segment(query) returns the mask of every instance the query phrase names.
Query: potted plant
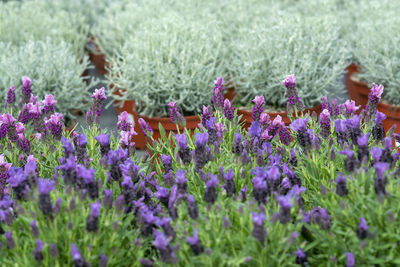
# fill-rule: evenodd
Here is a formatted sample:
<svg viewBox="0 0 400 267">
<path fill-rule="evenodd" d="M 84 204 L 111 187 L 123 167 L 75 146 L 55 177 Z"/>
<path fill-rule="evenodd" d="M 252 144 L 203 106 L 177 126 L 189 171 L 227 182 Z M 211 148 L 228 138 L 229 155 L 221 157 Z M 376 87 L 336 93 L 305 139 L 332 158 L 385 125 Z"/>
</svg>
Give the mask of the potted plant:
<svg viewBox="0 0 400 267">
<path fill-rule="evenodd" d="M 62 8 L 61 2 L 55 1 L 34 0 L 32 1 L 20 1 L 0 2 L 0 41 L 5 42 L 9 42 L 15 45 L 24 45 L 26 42 L 35 40 L 46 41 L 47 38 L 51 38 L 54 43 L 58 43 L 65 42 L 71 45 L 71 52 L 79 59 L 83 58 L 85 51 L 85 46 L 88 39 L 89 27 L 84 16 L 75 12 L 68 12 Z M 36 17 L 33 20 L 32 16 Z"/>
<path fill-rule="evenodd" d="M 358 66 L 348 77 L 348 90 L 358 105 L 366 105 L 368 101 L 371 92 L 370 88 L 374 89 L 378 85 L 372 85 L 374 83 L 383 85 L 384 89 L 381 95 L 382 99 L 378 105 L 378 110 L 386 114 L 387 118 L 384 122 L 384 126 L 387 131 L 390 128 L 395 124 L 399 125 L 400 121 L 400 94 L 399 90 L 400 86 L 400 62 L 397 60 L 400 56 L 400 51 L 397 44 L 400 40 L 400 36 L 393 34 L 400 26 L 400 20 L 394 11 L 400 9 L 400 4 L 395 1 L 383 2 L 382 7 L 376 8 L 378 4 L 374 2 L 366 6 L 368 11 L 377 10 L 380 12 L 372 21 L 370 17 L 370 12 L 365 12 L 365 15 L 358 25 L 358 31 L 354 34 L 353 51 Z M 398 127 L 397 132 L 400 130 Z"/>
<path fill-rule="evenodd" d="M 191 128 L 196 127 L 199 120 L 197 114 L 201 114 L 204 103 L 209 103 L 213 93 L 210 88 L 216 77 L 222 76 L 227 72 L 223 62 L 225 48 L 222 43 L 222 34 L 216 29 L 212 27 L 212 21 L 207 24 L 178 17 L 172 13 L 164 18 L 146 22 L 126 41 L 119 54 L 110 58 L 110 71 L 107 77 L 112 89 L 111 95 L 115 101 L 117 112 L 126 111 L 134 115 L 136 131 L 138 135 L 136 141 L 137 147 L 143 148 L 147 145 L 137 122 L 140 117 L 151 123 L 154 130 L 158 129 L 158 123 L 161 122 L 164 128 L 168 130 L 177 129 L 168 117 L 168 105 L 171 101 L 175 101 L 186 118 L 187 127 Z M 154 136 L 159 136 L 157 132 Z"/>
<path fill-rule="evenodd" d="M 2 91 L 0 98 L 0 106 L 4 107 L 8 90 L 11 86 L 15 86 L 17 94 L 21 93 L 22 83 L 21 76 L 28 76 L 33 82 L 33 92 L 36 97 L 43 99 L 46 94 L 52 94 L 57 100 L 56 111 L 64 113 L 64 117 L 68 122 L 76 118 L 76 112 L 86 110 L 89 105 L 89 89 L 94 86 L 95 82 L 86 83 L 81 75 L 89 66 L 88 58 L 84 57 L 82 62 L 75 57 L 71 45 L 63 42 L 56 44 L 49 40 L 44 42 L 40 41 L 30 41 L 20 46 L 15 46 L 10 43 L 6 43 L 0 42 L 0 87 Z"/>
<path fill-rule="evenodd" d="M 238 96 L 236 100 L 239 105 L 246 108 L 256 96 L 264 96 L 266 108 L 272 118 L 280 115 L 288 123 L 288 117 L 286 111 L 286 91 L 280 82 L 285 78 L 282 73 L 289 74 L 293 73 L 297 76 L 296 86 L 298 95 L 304 102 L 304 106 L 320 112 L 321 108 L 317 106 L 321 102 L 322 96 L 336 94 L 344 89 L 341 79 L 347 64 L 347 53 L 342 41 L 339 37 L 339 24 L 317 16 L 304 18 L 288 12 L 284 12 L 255 22 L 250 27 L 247 25 L 240 28 L 237 40 L 233 41 L 231 56 L 233 79 Z M 239 114 L 243 114 L 247 126 L 252 122 L 251 112 L 244 109 L 239 109 Z"/>
</svg>

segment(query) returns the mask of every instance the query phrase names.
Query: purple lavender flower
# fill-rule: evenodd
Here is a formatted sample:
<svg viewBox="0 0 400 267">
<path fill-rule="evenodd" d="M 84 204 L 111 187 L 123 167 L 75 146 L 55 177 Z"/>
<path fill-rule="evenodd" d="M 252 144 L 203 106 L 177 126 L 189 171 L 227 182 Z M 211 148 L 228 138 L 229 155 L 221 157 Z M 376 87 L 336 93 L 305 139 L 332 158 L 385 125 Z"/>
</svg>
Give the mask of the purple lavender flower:
<svg viewBox="0 0 400 267">
<path fill-rule="evenodd" d="M 267 233 L 263 225 L 266 218 L 264 213 L 262 212 L 260 212 L 260 214 L 253 212 L 252 211 L 253 228 L 252 232 L 252 236 L 258 240 L 263 246 L 264 244 Z"/>
<path fill-rule="evenodd" d="M 11 86 L 7 94 L 6 107 L 9 107 L 14 105 L 16 101 L 15 86 Z"/>
<path fill-rule="evenodd" d="M 86 226 L 86 230 L 89 232 L 97 232 L 98 230 L 98 218 L 100 214 L 101 204 L 98 202 L 91 204 L 91 211 L 88 217 L 87 216 Z"/>
<path fill-rule="evenodd" d="M 120 131 L 124 131 L 128 132 L 134 127 L 133 122 L 134 124 L 133 118 L 125 111 L 123 111 L 118 117 L 117 127 Z"/>
<path fill-rule="evenodd" d="M 380 100 L 384 89 L 383 85 L 379 85 L 379 86 L 374 83 L 373 82 L 372 87 L 368 96 L 368 102 L 366 108 L 367 112 L 367 116 L 372 116 L 375 112 L 378 104 Z"/>
<path fill-rule="evenodd" d="M 126 159 L 128 155 L 127 151 L 124 149 L 119 148 L 121 149 L 114 150 L 116 151 L 110 150 L 108 153 L 108 160 L 107 162 L 110 167 L 110 170 L 108 175 L 109 177 L 109 181 L 111 182 L 116 181 L 121 182 L 122 174 L 121 165 Z"/>
<path fill-rule="evenodd" d="M 259 118 L 259 122 L 262 126 L 264 130 L 266 129 L 271 122 L 268 113 L 264 113 L 264 112 L 260 114 Z"/>
<path fill-rule="evenodd" d="M 161 154 L 161 158 L 164 168 L 164 172 L 166 173 L 170 171 L 171 169 L 172 171 L 172 157 L 169 155 L 167 155 L 163 154 L 162 156 Z"/>
<path fill-rule="evenodd" d="M 23 103 L 28 103 L 30 100 L 32 91 L 31 87 L 32 85 L 32 81 L 29 77 L 25 76 L 23 76 L 22 79 L 22 99 Z"/>
<path fill-rule="evenodd" d="M 354 153 L 353 151 L 349 149 L 345 149 L 345 150 L 339 152 L 339 154 L 346 155 L 346 158 L 344 163 L 345 169 L 345 170 L 349 172 L 353 172 L 355 169 L 359 167 L 360 162 L 354 157 Z"/>
<path fill-rule="evenodd" d="M 307 262 L 307 256 L 305 252 L 304 252 L 302 248 L 299 248 L 296 252 L 296 264 L 303 265 Z"/>
<path fill-rule="evenodd" d="M 304 109 L 304 106 L 302 101 L 298 95 L 296 88 L 296 78 L 294 74 L 290 74 L 286 78 L 282 83 L 286 88 L 287 104 L 287 112 L 291 114 L 293 112 L 295 107 L 297 107 L 297 110 L 300 111 Z"/>
<path fill-rule="evenodd" d="M 45 96 L 45 100 L 43 101 L 44 105 L 44 110 L 47 115 L 54 113 L 55 109 L 55 104 L 57 104 L 57 100 L 55 100 L 54 96 L 50 94 L 49 94 Z"/>
<path fill-rule="evenodd" d="M 101 254 L 100 256 L 100 260 L 99 267 L 107 267 L 108 263 L 108 258 L 105 254 Z"/>
<path fill-rule="evenodd" d="M 357 145 L 358 145 L 357 149 L 358 160 L 361 162 L 368 162 L 369 157 L 370 153 L 368 146 L 369 139 L 370 135 L 368 132 L 367 134 L 359 136 L 357 139 Z"/>
<path fill-rule="evenodd" d="M 42 252 L 44 245 L 44 244 L 41 240 L 37 239 L 36 240 L 36 247 L 33 254 L 35 259 L 39 262 L 41 262 L 43 259 L 43 250 Z"/>
<path fill-rule="evenodd" d="M 186 194 L 187 192 L 187 183 L 186 174 L 184 170 L 180 169 L 176 172 L 176 183 L 178 187 L 178 193 L 181 194 Z"/>
<path fill-rule="evenodd" d="M 39 179 L 38 180 L 39 202 L 39 209 L 44 213 L 42 214 L 48 215 L 52 213 L 52 211 L 53 211 L 49 193 L 54 189 L 54 182 L 50 180 L 41 178 Z"/>
<path fill-rule="evenodd" d="M 372 130 L 372 134 L 375 140 L 380 141 L 385 137 L 385 132 L 382 123 L 386 118 L 386 116 L 385 114 L 378 111 L 376 111 L 374 120 L 375 124 Z"/>
<path fill-rule="evenodd" d="M 168 188 L 163 188 L 165 187 L 158 186 L 157 188 L 157 192 L 156 190 L 155 195 L 160 201 L 164 206 L 168 208 L 169 198 L 169 193 Z"/>
<path fill-rule="evenodd" d="M 307 118 L 305 119 L 298 119 L 294 121 L 290 124 L 290 128 L 294 131 L 297 132 L 297 139 L 301 147 L 308 149 L 311 145 L 311 140 L 308 133 L 307 132 L 307 126 L 308 120 Z"/>
<path fill-rule="evenodd" d="M 378 162 L 374 164 L 374 166 L 377 176 L 374 180 L 374 189 L 376 194 L 379 195 L 386 195 L 386 191 L 385 188 L 387 181 L 385 174 L 386 170 L 390 168 L 389 167 L 390 165 L 388 163 Z"/>
<path fill-rule="evenodd" d="M 173 186 L 172 186 L 169 200 L 168 207 L 168 212 L 172 219 L 174 219 L 178 218 L 178 213 L 176 205 L 178 193 L 178 190 L 176 185 L 175 185 Z"/>
<path fill-rule="evenodd" d="M 281 183 L 280 185 L 280 189 L 279 194 L 282 195 L 286 195 L 289 191 L 291 187 L 291 185 L 290 181 L 288 177 L 284 177 L 286 178 L 283 178 Z"/>
<path fill-rule="evenodd" d="M 53 242 L 50 246 L 50 253 L 53 258 L 57 258 L 58 256 L 58 251 L 56 246 Z"/>
<path fill-rule="evenodd" d="M 349 118 L 353 115 L 355 115 L 357 111 L 361 106 L 356 106 L 354 100 L 347 100 L 344 104 L 345 110 L 345 114 L 347 118 Z"/>
<path fill-rule="evenodd" d="M 151 260 L 142 258 L 141 257 L 140 262 L 142 266 L 143 267 L 152 267 L 154 266 L 154 262 Z"/>
<path fill-rule="evenodd" d="M 347 129 L 348 129 L 350 137 L 354 145 L 355 144 L 357 143 L 357 138 L 362 135 L 362 132 L 360 128 L 360 121 L 361 117 L 357 115 L 355 115 L 350 118 L 346 120 Z"/>
<path fill-rule="evenodd" d="M 1 117 L 2 121 L 2 122 L 6 127 L 9 140 L 14 143 L 18 140 L 18 133 L 17 131 L 15 122 L 16 122 L 15 118 L 10 114 L 5 114 Z"/>
<path fill-rule="evenodd" d="M 188 212 L 190 217 L 194 220 L 196 220 L 198 218 L 199 214 L 197 205 L 195 199 L 193 195 L 189 195 L 187 198 L 188 204 Z"/>
<path fill-rule="evenodd" d="M 222 77 L 218 77 L 216 81 L 214 81 L 215 86 L 213 92 L 213 96 L 212 103 L 215 109 L 217 109 L 221 107 L 223 107 L 223 94 L 225 90 L 225 88 L 223 84 L 224 83 L 224 79 Z"/>
<path fill-rule="evenodd" d="M 342 120 L 336 120 L 335 123 L 335 130 L 337 134 L 338 143 L 342 145 L 347 141 L 348 137 L 347 125 L 346 121 Z"/>
<path fill-rule="evenodd" d="M 321 104 L 322 110 L 327 109 L 330 114 L 332 113 L 332 109 L 331 105 L 328 101 L 326 96 L 323 97 L 323 102 Z"/>
<path fill-rule="evenodd" d="M 290 153 L 290 157 L 288 161 L 288 163 L 295 167 L 297 166 L 297 162 L 298 162 L 296 153 L 294 149 L 292 148 Z"/>
<path fill-rule="evenodd" d="M 24 170 L 20 169 L 11 168 L 9 172 L 10 176 L 10 177 L 7 181 L 13 190 L 15 198 L 18 200 L 26 200 L 26 197 L 30 190 L 29 186 L 23 171 Z"/>
<path fill-rule="evenodd" d="M 86 267 L 90 266 L 90 264 L 84 260 L 84 259 L 81 255 L 77 247 L 73 242 L 71 245 L 71 254 L 74 264 L 75 267 Z"/>
<path fill-rule="evenodd" d="M 314 223 L 318 223 L 321 227 L 322 229 L 326 230 L 330 229 L 330 228 L 332 224 L 332 218 L 327 211 L 327 210 L 320 207 L 316 207 L 312 209 L 310 216 L 310 221 Z"/>
<path fill-rule="evenodd" d="M 346 267 L 353 267 L 357 266 L 355 264 L 355 259 L 354 254 L 347 252 L 346 253 L 347 260 Z"/>
<path fill-rule="evenodd" d="M 135 164 L 130 157 L 124 161 L 124 162 L 119 164 L 120 169 L 123 177 L 128 176 L 130 177 L 132 182 L 136 184 L 139 180 L 139 176 L 140 166 Z M 114 159 L 117 161 L 115 162 L 120 162 L 124 159 L 118 159 L 120 160 Z"/>
<path fill-rule="evenodd" d="M 209 119 L 210 121 L 211 115 L 211 107 L 209 106 L 204 106 L 203 104 L 203 107 L 201 123 L 205 128 L 206 125 L 206 123 Z"/>
<path fill-rule="evenodd" d="M 256 178 L 252 179 L 253 187 L 253 196 L 259 204 L 266 204 L 267 197 L 268 193 L 268 188 L 267 184 L 262 177 L 254 177 Z"/>
<path fill-rule="evenodd" d="M 105 94 L 105 88 L 103 87 L 99 89 L 95 89 L 95 91 L 92 95 L 91 97 L 93 98 L 93 103 L 91 107 L 89 112 L 87 112 L 87 118 L 88 124 L 98 123 L 98 118 L 102 115 L 103 107 L 103 103 L 107 98 Z"/>
<path fill-rule="evenodd" d="M 179 124 L 183 126 L 184 128 L 185 124 L 185 120 L 178 107 L 176 103 L 177 102 L 170 102 L 168 105 L 169 109 L 169 113 L 172 123 Z"/>
<path fill-rule="evenodd" d="M 291 221 L 291 214 L 290 210 L 292 206 L 291 200 L 291 196 L 289 195 L 285 196 L 279 196 L 278 199 L 279 204 L 281 207 L 280 211 L 279 212 L 279 219 L 282 224 L 285 224 Z"/>
<path fill-rule="evenodd" d="M 223 109 L 223 113 L 226 118 L 230 121 L 234 118 L 234 113 L 235 111 L 233 106 L 232 106 L 230 101 L 228 100 L 230 99 L 225 99 L 224 102 Z"/>
<path fill-rule="evenodd" d="M 177 259 L 174 250 L 170 244 L 168 239 L 163 232 L 158 231 L 154 231 L 154 235 L 155 239 L 153 242 L 153 244 L 158 250 L 160 254 L 161 260 L 162 260 L 167 263 L 177 263 Z"/>
<path fill-rule="evenodd" d="M 330 112 L 326 109 L 324 109 L 320 115 L 320 122 L 319 120 L 320 128 L 320 135 L 325 139 L 326 139 L 330 136 L 331 130 Z"/>
<path fill-rule="evenodd" d="M 228 197 L 229 197 L 233 196 L 236 192 L 236 187 L 234 181 L 235 174 L 234 173 L 232 169 L 229 169 L 227 173 L 224 174 L 224 176 L 226 183 L 225 182 L 224 188 Z"/>
<path fill-rule="evenodd" d="M 286 126 L 282 123 L 279 129 L 279 137 L 282 144 L 288 145 L 291 141 L 291 137 L 290 132 Z"/>
<path fill-rule="evenodd" d="M 253 108 L 252 116 L 253 122 L 259 122 L 260 120 L 260 116 L 263 112 L 263 106 L 265 103 L 264 96 L 256 96 L 253 100 L 254 104 L 255 104 Z"/>
<path fill-rule="evenodd" d="M 177 142 L 179 150 L 178 151 L 179 156 L 185 165 L 191 162 L 192 156 L 189 148 L 188 147 L 188 141 L 185 134 L 177 134 L 176 137 Z"/>
<path fill-rule="evenodd" d="M 36 220 L 33 220 L 30 225 L 31 227 L 31 232 L 34 237 L 38 237 L 40 232 L 38 227 L 37 226 Z"/>
<path fill-rule="evenodd" d="M 197 228 L 194 232 L 194 235 L 191 237 L 186 238 L 186 239 L 189 244 L 191 248 L 191 249 L 196 256 L 204 252 L 204 248 L 199 238 L 198 237 L 198 230 Z"/>
<path fill-rule="evenodd" d="M 236 155 L 240 155 L 242 152 L 243 151 L 242 136 L 240 133 L 235 133 L 234 136 L 234 143 L 232 148 L 232 152 L 236 154 Z"/>
<path fill-rule="evenodd" d="M 46 120 L 45 123 L 47 129 L 49 129 L 52 135 L 56 140 L 60 140 L 62 136 L 63 124 L 63 115 L 59 113 L 55 113 L 50 116 L 50 119 Z"/>
<path fill-rule="evenodd" d="M 88 156 L 86 150 L 87 140 L 85 134 L 81 133 L 83 134 L 77 134 L 73 139 L 75 147 L 77 160 L 80 164 L 85 164 L 88 160 Z"/>
<path fill-rule="evenodd" d="M 369 226 L 367 224 L 365 218 L 360 218 L 360 223 L 358 227 L 356 232 L 359 239 L 363 240 L 364 239 L 367 237 L 368 233 Z"/>
<path fill-rule="evenodd" d="M 107 155 L 110 150 L 110 134 L 104 134 L 102 133 L 95 137 L 95 138 L 98 142 L 100 145 L 100 149 L 101 155 L 102 157 Z"/>
<path fill-rule="evenodd" d="M 113 200 L 112 191 L 107 189 L 103 191 L 103 198 L 102 202 L 103 206 L 109 209 L 112 207 Z"/>
<path fill-rule="evenodd" d="M 337 183 L 336 189 L 336 193 L 340 196 L 342 197 L 348 194 L 348 191 L 346 182 L 346 178 L 347 177 L 343 176 L 343 173 L 339 173 L 339 175 L 337 179 L 336 180 L 336 185 Z"/>
<path fill-rule="evenodd" d="M 142 130 L 143 134 L 147 137 L 152 137 L 153 133 L 153 131 L 149 123 L 146 122 L 143 118 L 139 118 L 138 122 L 141 130 Z"/>
<path fill-rule="evenodd" d="M 6 232 L 5 235 L 7 243 L 7 247 L 11 250 L 15 248 L 16 245 L 11 232 Z"/>
<path fill-rule="evenodd" d="M 194 155 L 195 164 L 197 169 L 200 169 L 205 166 L 205 164 L 209 161 L 211 157 L 211 153 L 209 149 L 210 148 L 206 146 L 208 139 L 209 135 L 205 132 L 206 133 L 196 133 L 195 136 L 195 147 L 196 147 Z"/>
<path fill-rule="evenodd" d="M 219 184 L 217 176 L 213 174 L 209 173 L 209 175 L 208 173 L 209 179 L 206 184 L 206 189 L 204 194 L 204 198 L 206 202 L 210 204 L 214 204 L 218 197 L 216 189 L 217 185 Z"/>
</svg>

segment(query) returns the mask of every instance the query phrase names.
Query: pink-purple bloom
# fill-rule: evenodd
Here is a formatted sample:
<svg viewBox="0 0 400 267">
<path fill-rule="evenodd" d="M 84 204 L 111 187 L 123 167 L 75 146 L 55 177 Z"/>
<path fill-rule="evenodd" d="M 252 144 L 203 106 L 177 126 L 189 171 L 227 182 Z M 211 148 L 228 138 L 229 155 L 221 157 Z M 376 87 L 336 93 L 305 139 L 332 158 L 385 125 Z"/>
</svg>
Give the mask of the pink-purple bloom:
<svg viewBox="0 0 400 267">
<path fill-rule="evenodd" d="M 228 100 L 230 99 L 225 99 L 223 106 L 223 113 L 226 118 L 230 121 L 234 118 L 234 107 L 232 106 L 230 101 Z"/>
<path fill-rule="evenodd" d="M 138 122 L 140 127 L 142 131 L 145 136 L 150 137 L 153 135 L 153 131 L 149 123 L 146 122 L 143 118 L 139 118 Z"/>
<path fill-rule="evenodd" d="M 15 104 L 16 101 L 15 86 L 11 86 L 7 94 L 6 106 L 9 107 Z"/>
<path fill-rule="evenodd" d="M 169 109 L 169 113 L 172 123 L 179 124 L 183 126 L 185 126 L 185 120 L 178 107 L 176 103 L 177 102 L 170 102 L 168 105 Z"/>
</svg>

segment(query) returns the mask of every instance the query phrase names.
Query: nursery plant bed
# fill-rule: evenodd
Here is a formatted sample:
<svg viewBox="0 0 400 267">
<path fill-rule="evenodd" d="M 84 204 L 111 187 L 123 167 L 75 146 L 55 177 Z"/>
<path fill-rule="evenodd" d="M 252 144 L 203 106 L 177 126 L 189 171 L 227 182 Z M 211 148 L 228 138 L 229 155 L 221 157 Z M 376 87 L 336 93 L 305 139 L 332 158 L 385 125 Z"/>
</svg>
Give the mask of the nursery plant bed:
<svg viewBox="0 0 400 267">
<path fill-rule="evenodd" d="M 172 123 L 170 117 L 149 117 L 141 115 L 136 111 L 136 104 L 134 100 L 127 100 L 121 107 L 119 101 L 115 101 L 114 104 L 117 114 L 119 114 L 125 111 L 132 115 L 134 119 L 134 128 L 137 134 L 133 139 L 136 144 L 136 148 L 144 150 L 147 146 L 147 142 L 151 139 L 145 136 L 140 128 L 138 120 L 142 118 L 149 123 L 153 131 L 153 138 L 157 139 L 161 138 L 159 127 L 159 122 L 165 130 L 167 137 L 170 132 L 177 132 L 176 124 Z M 190 116 L 185 116 L 186 124 L 186 129 L 194 131 L 193 130 L 199 126 L 198 125 L 201 121 L 199 117 L 195 115 Z M 183 126 L 179 126 L 179 131 L 182 133 L 184 130 Z"/>
<path fill-rule="evenodd" d="M 253 121 L 252 116 L 252 110 L 242 109 L 244 108 L 239 108 L 237 112 L 239 114 L 237 115 L 242 115 L 242 119 L 241 120 L 245 123 L 244 127 L 247 129 L 249 128 Z M 291 122 L 290 118 L 288 117 L 288 113 L 284 111 L 280 112 L 267 112 L 271 120 L 275 119 L 278 115 L 282 117 L 282 121 L 288 126 Z M 318 105 L 311 108 L 306 108 L 303 112 L 303 114 L 309 113 L 311 115 L 314 110 L 318 115 L 322 110 L 322 108 L 321 104 Z"/>
</svg>

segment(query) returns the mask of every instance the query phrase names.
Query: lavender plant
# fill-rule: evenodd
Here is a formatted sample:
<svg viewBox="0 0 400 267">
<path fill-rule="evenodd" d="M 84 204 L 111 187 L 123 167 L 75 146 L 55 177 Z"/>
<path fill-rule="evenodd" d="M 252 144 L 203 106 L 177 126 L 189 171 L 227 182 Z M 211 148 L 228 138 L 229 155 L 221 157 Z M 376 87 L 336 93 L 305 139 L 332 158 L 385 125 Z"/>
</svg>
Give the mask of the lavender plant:
<svg viewBox="0 0 400 267">
<path fill-rule="evenodd" d="M 11 119 L 17 111 L 8 108 L 9 114 L 2 114 L 0 127 L 7 125 L 0 141 L 6 149 L 0 157 L 0 177 L 5 187 L 0 203 L 0 262 L 4 265 L 50 265 L 65 264 L 77 266 L 97 265 L 101 266 L 130 265 L 154 266 L 172 264 L 183 266 L 196 264 L 209 266 L 234 265 L 252 266 L 333 265 L 399 265 L 396 237 L 399 233 L 399 224 L 396 218 L 400 211 L 398 198 L 399 152 L 392 147 L 392 135 L 386 135 L 376 140 L 371 133 L 377 122 L 357 115 L 349 116 L 344 108 L 337 114 L 328 112 L 334 104 L 325 101 L 326 110 L 321 118 L 306 116 L 297 118 L 287 126 L 278 118 L 273 121 L 261 119 L 245 131 L 241 126 L 235 110 L 232 117 L 226 115 L 223 107 L 207 113 L 210 117 L 193 132 L 185 129 L 177 134 L 171 133 L 167 136 L 160 125 L 161 139 L 157 140 L 149 135 L 151 157 L 140 159 L 119 144 L 123 132 L 130 131 L 133 126 L 124 116 L 120 117 L 118 135 L 108 134 L 98 128 L 96 121 L 80 134 L 64 134 L 60 141 L 52 136 L 44 124 L 45 137 L 33 139 L 38 133 L 31 118 L 23 124 Z M 32 142 L 32 148 L 28 156 L 20 158 L 13 152 L 17 143 L 14 131 L 25 134 Z M 261 101 L 255 101 L 254 116 L 265 117 L 259 114 Z M 280 139 L 280 131 L 287 131 L 289 139 Z M 150 132 L 144 120 L 143 131 Z M 376 114 L 379 120 L 384 120 L 383 116 Z"/>
</svg>

